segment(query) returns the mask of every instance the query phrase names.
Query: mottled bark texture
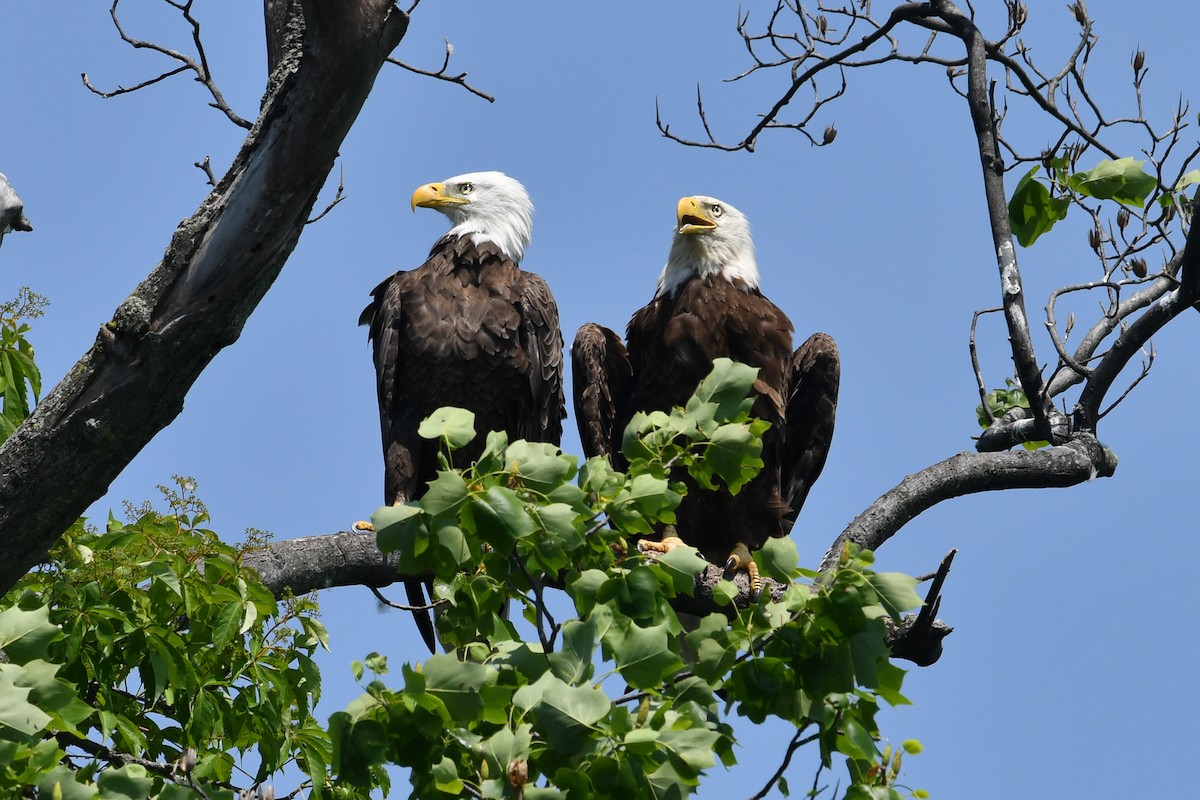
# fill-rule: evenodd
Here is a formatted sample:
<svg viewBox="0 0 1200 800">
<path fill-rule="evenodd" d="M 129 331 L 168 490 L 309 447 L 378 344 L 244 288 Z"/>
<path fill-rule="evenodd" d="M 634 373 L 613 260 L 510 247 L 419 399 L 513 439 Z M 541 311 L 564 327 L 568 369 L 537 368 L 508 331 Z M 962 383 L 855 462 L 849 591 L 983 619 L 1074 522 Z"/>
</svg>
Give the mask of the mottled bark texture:
<svg viewBox="0 0 1200 800">
<path fill-rule="evenodd" d="M 175 230 L 162 261 L 101 328 L 95 343 L 0 450 L 0 587 L 4 592 L 41 559 L 55 541 L 151 439 L 180 413 L 187 392 L 214 355 L 238 338 L 246 320 L 280 272 L 296 243 L 343 141 L 372 88 L 379 69 L 405 33 L 409 19 L 388 0 L 307 0 L 288 4 L 268 32 L 274 67 L 259 117 L 230 168 L 198 210 Z M 301 47 L 287 44 L 295 41 L 298 9 L 304 15 Z"/>
</svg>

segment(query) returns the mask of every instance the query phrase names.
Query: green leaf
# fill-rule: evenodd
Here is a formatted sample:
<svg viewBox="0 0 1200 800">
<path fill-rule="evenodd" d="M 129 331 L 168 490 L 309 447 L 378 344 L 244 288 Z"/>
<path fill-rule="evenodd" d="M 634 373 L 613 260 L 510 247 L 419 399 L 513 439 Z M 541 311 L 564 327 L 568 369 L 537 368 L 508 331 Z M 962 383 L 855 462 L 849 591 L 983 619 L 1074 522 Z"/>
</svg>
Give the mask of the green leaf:
<svg viewBox="0 0 1200 800">
<path fill-rule="evenodd" d="M 440 791 L 455 795 L 460 795 L 464 789 L 464 785 L 458 774 L 454 761 L 447 756 L 443 756 L 440 762 L 434 766 L 431 772 L 435 787 Z"/>
<path fill-rule="evenodd" d="M 0 612 L 0 651 L 4 652 L 9 661 L 19 664 L 36 659 L 46 659 L 48 645 L 63 636 L 58 626 L 49 623 L 49 606 L 44 606 L 27 611 L 14 606 Z"/>
<path fill-rule="evenodd" d="M 479 719 L 483 711 L 484 703 L 481 693 L 485 686 L 495 681 L 495 671 L 483 665 L 460 661 L 450 654 L 434 654 L 425 663 L 423 669 L 426 684 L 425 691 L 441 700 L 453 719 L 460 724 L 466 724 Z"/>
<path fill-rule="evenodd" d="M 676 548 L 662 555 L 656 564 L 662 573 L 669 581 L 672 595 L 684 594 L 690 596 L 694 593 L 696 577 L 706 570 L 709 564 L 704 558 L 700 556 L 695 548 L 686 546 Z"/>
<path fill-rule="evenodd" d="M 1200 169 L 1196 169 L 1188 172 L 1181 177 L 1174 187 L 1173 191 L 1177 193 L 1185 190 L 1188 186 L 1200 184 Z"/>
<path fill-rule="evenodd" d="M 122 767 L 107 769 L 100 773 L 97 782 L 101 800 L 143 800 L 150 796 L 154 783 L 143 766 L 136 764 L 130 764 Z"/>
<path fill-rule="evenodd" d="M 693 407 L 693 400 L 697 403 L 713 403 L 718 406 L 714 416 L 720 420 L 733 420 L 742 412 L 748 413 L 754 401 L 749 396 L 753 384 L 758 374 L 758 369 L 726 358 L 719 358 L 713 361 L 713 370 L 701 381 L 687 407 L 690 411 Z"/>
<path fill-rule="evenodd" d="M 763 466 L 763 462 L 761 458 L 762 444 L 761 438 L 754 435 L 748 423 L 730 423 L 719 426 L 712 435 L 710 443 L 705 452 L 708 463 L 727 485 L 730 493 L 736 495 L 745 484 L 754 477 Z"/>
<path fill-rule="evenodd" d="M 577 462 L 574 456 L 563 455 L 555 445 L 547 443 L 519 440 L 509 445 L 506 454 L 505 469 L 519 475 L 527 486 L 539 491 L 548 492 L 574 477 L 577 470 Z"/>
<path fill-rule="evenodd" d="M 1034 178 L 1039 168 L 1035 165 L 1018 183 L 1008 204 L 1010 224 L 1019 243 L 1024 247 L 1030 247 L 1042 235 L 1052 229 L 1055 224 L 1065 218 L 1070 204 L 1069 198 L 1052 198 L 1048 189 Z"/>
<path fill-rule="evenodd" d="M 611 630 L 606 640 L 612 651 L 615 663 L 622 676 L 632 687 L 646 689 L 658 687 L 665 679 L 683 665 L 679 657 L 669 648 L 669 633 L 665 624 L 656 625 L 644 628 L 631 623 L 621 630 Z"/>
<path fill-rule="evenodd" d="M 1144 206 L 1146 199 L 1157 186 L 1157 180 L 1142 169 L 1145 161 L 1126 157 L 1114 161 L 1108 160 L 1102 161 L 1090 170 L 1073 174 L 1067 179 L 1067 185 L 1070 190 L 1083 195 L 1101 199 L 1112 199 L 1120 203 L 1140 208 Z"/>
<path fill-rule="evenodd" d="M 528 758 L 532 742 L 532 727 L 527 724 L 520 724 L 515 731 L 508 727 L 503 727 L 490 737 L 483 744 L 483 752 L 488 761 L 489 768 L 494 774 L 503 775 L 513 760 Z"/>
<path fill-rule="evenodd" d="M 608 714 L 612 706 L 611 701 L 603 691 L 591 686 L 570 686 L 548 672 L 542 675 L 536 683 L 519 688 L 512 698 L 513 705 L 529 712 L 535 720 L 534 729 L 540 732 L 543 740 L 558 752 L 571 755 L 581 752 L 596 724 Z"/>
<path fill-rule="evenodd" d="M 884 608 L 895 621 L 899 622 L 903 611 L 917 608 L 923 605 L 923 600 L 915 589 L 917 583 L 916 579 L 903 573 L 891 572 L 868 575 L 868 580 L 877 593 Z"/>
<path fill-rule="evenodd" d="M 24 668 L 14 664 L 0 664 L 0 725 L 4 726 L 25 735 L 33 735 L 44 729 L 51 721 L 50 716 L 28 700 L 31 691 L 30 687 L 17 685 L 24 672 Z"/>
<path fill-rule="evenodd" d="M 65 765 L 59 765 L 38 780 L 39 797 L 66 800 L 96 800 L 96 791 L 94 787 L 83 782 L 83 776 Z"/>
<path fill-rule="evenodd" d="M 755 558 L 758 563 L 762 573 L 782 583 L 788 583 L 795 579 L 799 562 L 799 556 L 794 541 L 788 536 L 768 538 L 761 549 L 755 553 Z"/>
<path fill-rule="evenodd" d="M 458 449 L 470 443 L 476 436 L 474 423 L 475 417 L 474 413 L 464 409 L 452 407 L 443 407 L 436 410 L 419 424 L 418 433 L 422 438 L 433 440 L 443 439 L 451 449 Z"/>
<path fill-rule="evenodd" d="M 574 619 L 564 622 L 562 629 L 562 646 L 560 650 L 549 655 L 551 667 L 558 678 L 570 684 L 575 684 L 589 679 L 593 671 L 593 658 L 597 643 L 597 625 L 594 619 L 585 620 Z"/>
<path fill-rule="evenodd" d="M 459 472 L 451 470 L 437 471 L 437 477 L 429 483 L 427 490 L 418 502 L 421 508 L 430 515 L 437 515 L 451 510 L 464 501 L 468 495 L 468 488 L 463 476 Z"/>
</svg>

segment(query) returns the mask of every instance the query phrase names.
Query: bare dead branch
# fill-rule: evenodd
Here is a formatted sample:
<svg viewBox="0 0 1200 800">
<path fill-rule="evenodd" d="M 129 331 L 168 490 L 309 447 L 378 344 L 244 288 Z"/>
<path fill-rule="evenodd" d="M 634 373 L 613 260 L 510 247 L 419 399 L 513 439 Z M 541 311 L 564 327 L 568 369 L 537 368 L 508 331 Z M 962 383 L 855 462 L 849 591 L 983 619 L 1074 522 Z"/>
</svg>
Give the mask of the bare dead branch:
<svg viewBox="0 0 1200 800">
<path fill-rule="evenodd" d="M 315 223 L 326 215 L 337 205 L 345 199 L 344 190 L 344 163 L 339 170 L 339 184 L 336 191 L 335 196 L 325 208 L 320 213 L 306 221 L 306 225 Z"/>
<path fill-rule="evenodd" d="M 216 181 L 211 166 L 209 157 L 205 156 L 203 160 L 194 164 L 197 168 L 204 172 L 207 178 L 207 184 L 214 187 L 216 186 Z"/>
<path fill-rule="evenodd" d="M 118 15 L 119 0 L 114 0 L 110 10 L 110 15 L 121 39 L 135 49 L 150 49 L 180 63 L 180 66 L 127 88 L 121 87 L 107 92 L 97 89 L 90 81 L 86 73 L 80 74 L 86 88 L 105 99 L 140 90 L 178 74 L 189 71 L 195 74 L 195 80 L 205 86 L 213 99 L 209 105 L 225 114 L 233 123 L 247 130 L 251 129 L 252 123 L 236 114 L 228 104 L 213 79 L 202 42 L 200 23 L 191 13 L 192 1 L 182 2 L 163 1 L 181 12 L 184 19 L 192 29 L 192 39 L 197 54 L 194 58 L 159 44 L 129 36 L 124 29 Z"/>
<path fill-rule="evenodd" d="M 996 419 L 987 400 L 988 391 L 978 356 L 976 344 L 976 331 L 979 318 L 984 314 L 1001 312 L 1003 308 L 997 307 L 978 311 L 973 314 L 969 337 L 969 348 L 971 360 L 981 401 L 982 408 L 990 424 L 995 423 Z"/>
<path fill-rule="evenodd" d="M 785 751 L 784 757 L 779 767 L 763 787 L 748 800 L 761 800 L 769 795 L 787 770 L 796 751 L 803 746 L 819 739 L 819 734 L 812 734 L 806 737 L 804 735 L 804 728 L 800 728 L 794 735 Z"/>
<path fill-rule="evenodd" d="M 375 587 L 371 586 L 366 588 L 374 595 L 378 602 L 387 607 L 408 612 L 431 610 L 447 602 L 446 600 L 439 600 L 428 604 L 414 605 L 410 605 L 400 604 L 389 600 Z"/>
<path fill-rule="evenodd" d="M 388 57 L 386 61 L 412 73 L 440 80 L 459 85 L 471 93 L 491 103 L 495 100 L 494 96 L 488 94 L 470 84 L 467 80 L 468 73 L 466 71 L 456 74 L 449 74 L 450 61 L 454 51 L 448 37 L 445 41 L 445 54 L 443 63 L 439 69 L 435 71 L 427 70 L 411 65 L 394 57 Z M 410 8 L 410 14 L 412 9 L 416 7 L 418 2 L 414 2 Z"/>
<path fill-rule="evenodd" d="M 849 541 L 875 551 L 912 519 L 942 501 L 979 492 L 1021 488 L 1069 487 L 1099 477 L 1112 476 L 1116 467 L 1116 457 L 1088 433 L 1075 433 L 1065 444 L 1033 451 L 992 452 L 984 453 L 967 452 L 958 454 L 907 477 L 877 500 L 854 520 L 837 538 L 821 562 L 822 571 L 835 562 L 844 542 Z"/>
</svg>

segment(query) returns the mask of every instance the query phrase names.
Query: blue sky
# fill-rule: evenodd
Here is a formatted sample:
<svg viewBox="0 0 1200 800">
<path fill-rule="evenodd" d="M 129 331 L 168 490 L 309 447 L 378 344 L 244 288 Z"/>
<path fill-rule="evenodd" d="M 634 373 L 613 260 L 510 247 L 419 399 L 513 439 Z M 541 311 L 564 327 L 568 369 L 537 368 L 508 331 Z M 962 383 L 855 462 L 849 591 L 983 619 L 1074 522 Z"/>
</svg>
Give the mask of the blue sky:
<svg viewBox="0 0 1200 800">
<path fill-rule="evenodd" d="M 417 266 L 446 225 L 441 215 L 407 208 L 413 187 L 467 171 L 498 168 L 525 182 L 538 209 L 525 266 L 545 276 L 557 296 L 566 338 L 585 320 L 620 328 L 650 296 L 669 245 L 676 199 L 685 194 L 712 194 L 742 209 L 754 227 L 764 291 L 791 315 L 800 336 L 822 329 L 838 340 L 844 361 L 838 427 L 828 465 L 792 535 L 810 565 L 850 520 L 903 477 L 973 445 L 977 397 L 967 349 L 971 313 L 998 303 L 999 290 L 968 117 L 938 68 L 899 65 L 849 74 L 849 92 L 822 114 L 840 130 L 834 146 L 817 150 L 787 131 L 766 136 L 754 154 L 692 150 L 664 140 L 654 126 L 655 102 L 675 131 L 700 135 L 693 98 L 700 82 L 717 134 L 738 140 L 783 86 L 783 74 L 723 84 L 746 66 L 732 3 L 572 4 L 425 1 L 395 55 L 423 67 L 440 65 L 444 37 L 456 47 L 453 65 L 498 99 L 491 105 L 456 87 L 387 67 L 341 152 L 347 199 L 305 235 L 236 345 L 222 352 L 196 384 L 179 419 L 146 448 L 89 512 L 98 523 L 124 500 L 158 499 L 154 487 L 178 473 L 196 477 L 216 529 L 232 540 L 252 526 L 284 538 L 341 531 L 380 504 L 382 483 L 372 369 L 365 333 L 355 323 L 372 287 L 393 270 Z M 1200 317 L 1191 314 L 1157 340 L 1153 374 L 1101 425 L 1101 437 L 1121 459 L 1116 476 L 1071 489 L 1009 492 L 952 500 L 915 519 L 877 554 L 880 569 L 922 573 L 958 547 L 940 615 L 956 628 L 938 665 L 911 671 L 906 692 L 916 705 L 887 711 L 882 726 L 896 740 L 919 738 L 926 753 L 906 761 L 906 782 L 941 797 L 1162 796 L 1192 782 L 1184 771 L 1199 704 L 1185 680 L 1200 651 L 1187 629 L 1195 605 L 1192 459 L 1200 440 L 1187 408 L 1200 390 L 1194 344 Z M 118 41 L 106 4 L 9 3 L 0 32 L 0 166 L 24 200 L 35 232 L 7 237 L 0 255 L 0 296 L 27 284 L 52 302 L 32 334 L 48 387 L 69 370 L 119 303 L 158 261 L 177 222 L 191 215 L 208 190 L 193 163 L 208 156 L 219 176 L 244 134 L 211 108 L 201 87 L 183 77 L 107 102 L 83 89 L 81 71 L 100 87 L 135 84 L 174 65 Z M 1178 98 L 1190 91 L 1197 12 L 1182 2 L 1153 14 L 1128 3 L 1092 0 L 1100 43 L 1089 70 L 1093 90 L 1117 115 L 1133 111 L 1129 58 L 1136 46 L 1147 51 L 1146 112 L 1164 128 Z M 422 656 L 408 616 L 379 610 L 367 590 L 349 587 L 321 595 L 334 652 L 323 656 L 326 715 L 358 695 L 347 664 L 375 650 L 398 662 Z M 260 4 L 198 4 L 217 83 L 236 111 L 252 119 L 265 82 Z M 1019 255 L 1035 320 L 1053 287 L 1097 277 L 1076 217 Z M 703 798 L 750 796 L 774 768 L 790 735 L 782 726 L 741 727 L 740 766 L 711 776 Z M 1026 36 L 1043 62 L 1055 66 L 1075 32 L 1064 2 L 1033 6 Z M 162 3 L 128 0 L 124 19 L 130 34 L 185 48 L 188 34 Z M 980 327 L 980 353 L 990 386 L 1011 374 L 1004 332 L 995 316 Z M 1033 151 L 1052 138 L 1028 108 L 1013 106 L 1005 133 Z M 802 760 L 789 774 L 793 787 L 808 786 L 811 764 Z M 1034 331 L 1042 360 L 1053 353 L 1044 335 Z M 579 452 L 570 419 L 563 449 Z M 1096 312 L 1085 302 L 1077 310 L 1081 325 Z"/>
</svg>

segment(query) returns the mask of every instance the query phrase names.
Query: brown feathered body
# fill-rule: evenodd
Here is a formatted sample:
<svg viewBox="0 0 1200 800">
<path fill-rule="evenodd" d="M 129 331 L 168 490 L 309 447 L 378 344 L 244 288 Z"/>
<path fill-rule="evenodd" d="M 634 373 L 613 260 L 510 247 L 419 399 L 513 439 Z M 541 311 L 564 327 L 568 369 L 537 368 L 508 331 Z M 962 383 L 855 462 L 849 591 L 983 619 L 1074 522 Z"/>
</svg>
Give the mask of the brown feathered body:
<svg viewBox="0 0 1200 800">
<path fill-rule="evenodd" d="M 785 313 L 760 292 L 753 263 L 748 231 L 738 213 L 736 221 L 745 243 L 732 251 L 743 257 L 741 269 L 677 269 L 674 251 L 654 299 L 634 314 L 627 327 L 625 346 L 614 332 L 591 322 L 581 327 L 572 348 L 573 380 L 577 424 L 585 455 L 609 454 L 620 468 L 623 432 L 634 413 L 668 409 L 686 403 L 719 356 L 758 367 L 752 415 L 771 423 L 763 438 L 763 470 L 737 494 L 702 489 L 681 469 L 673 477 L 685 482 L 688 490 L 677 511 L 676 535 L 699 550 L 710 561 L 723 564 L 738 543 L 757 550 L 769 537 L 787 535 L 825 462 L 833 432 L 840 371 L 839 353 L 831 336 L 815 333 L 793 352 L 793 325 Z M 696 208 L 715 209 L 718 202 L 710 198 L 684 198 L 680 206 L 679 250 L 704 241 L 681 230 L 695 219 Z M 737 213 L 725 205 L 725 220 Z"/>
<path fill-rule="evenodd" d="M 418 437 L 419 422 L 443 405 L 465 408 L 475 413 L 476 440 L 454 454 L 455 466 L 465 467 L 480 455 L 487 430 L 505 431 L 510 438 L 559 444 L 565 411 L 562 390 L 562 342 L 556 305 L 543 278 L 521 269 L 490 240 L 475 245 L 470 236 L 446 236 L 435 244 L 426 263 L 414 270 L 397 272 L 373 290 L 373 301 L 360 316 L 360 324 L 369 325 L 375 363 L 385 466 L 385 500 L 391 504 L 415 498 L 435 476 L 439 443 Z"/>
</svg>

